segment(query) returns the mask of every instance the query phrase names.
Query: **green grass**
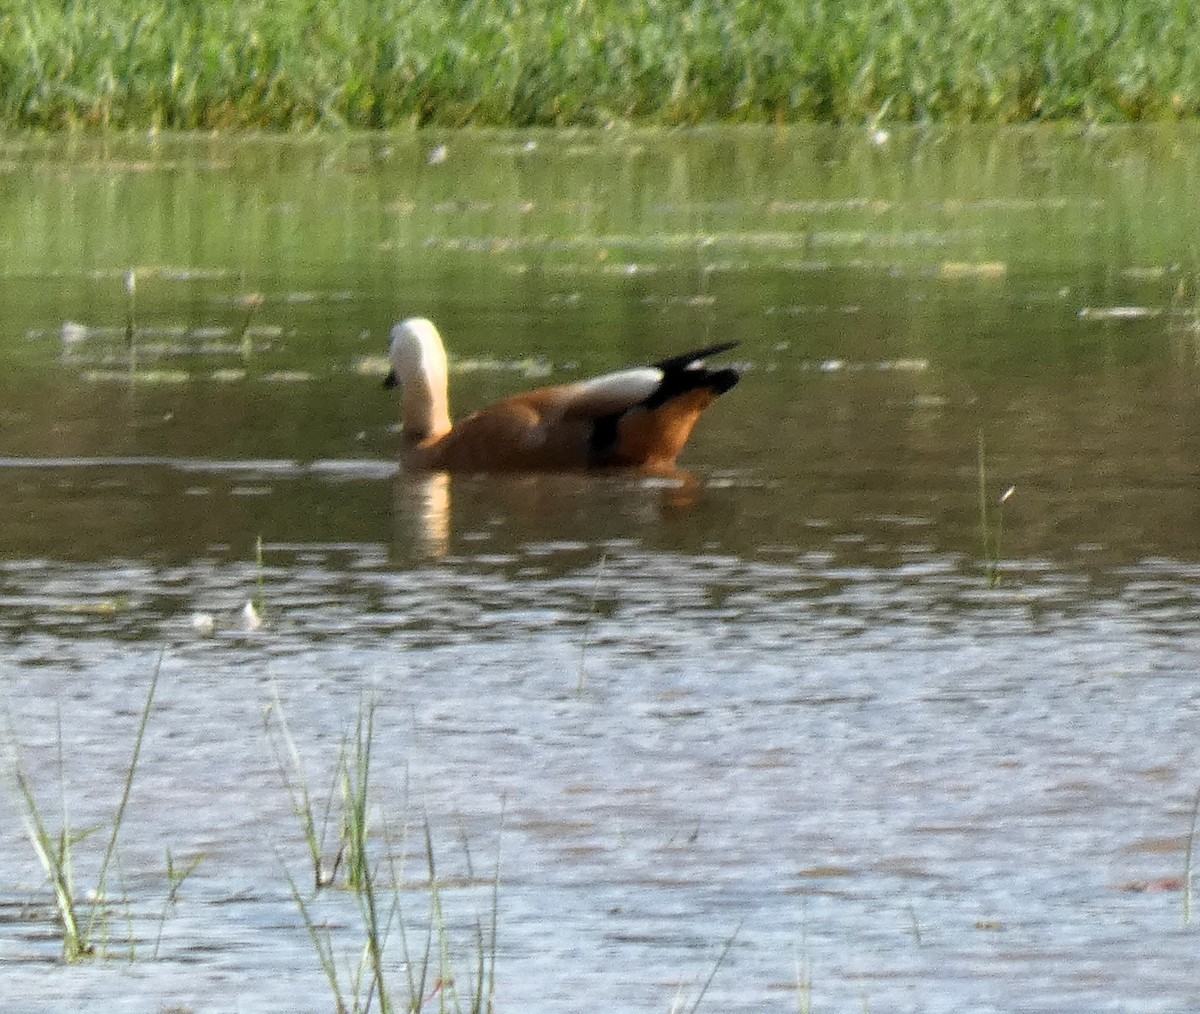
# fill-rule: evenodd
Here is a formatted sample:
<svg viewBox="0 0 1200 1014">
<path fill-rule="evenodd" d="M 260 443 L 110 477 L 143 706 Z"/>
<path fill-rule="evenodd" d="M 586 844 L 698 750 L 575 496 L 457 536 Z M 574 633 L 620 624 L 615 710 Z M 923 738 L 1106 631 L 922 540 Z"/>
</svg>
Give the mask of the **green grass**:
<svg viewBox="0 0 1200 1014">
<path fill-rule="evenodd" d="M 273 701 L 265 710 L 263 718 L 264 728 L 283 784 L 289 795 L 294 813 L 300 821 L 312 866 L 314 888 L 318 890 L 332 884 L 335 880 L 343 858 L 344 843 L 340 843 L 337 852 L 331 861 L 326 861 L 326 844 L 333 805 L 334 790 L 332 786 L 319 821 L 302 760 L 286 718 L 277 689 Z M 339 776 L 346 766 L 345 745 L 343 741 L 336 763 Z"/>
<path fill-rule="evenodd" d="M 166 871 L 168 890 L 160 916 L 152 955 L 152 959 L 158 959 L 163 932 L 167 916 L 177 904 L 182 886 L 204 859 L 203 855 L 196 855 L 182 865 L 177 864 L 169 846 L 166 852 Z"/>
<path fill-rule="evenodd" d="M 987 488 L 987 468 L 984 436 L 981 430 L 977 436 L 977 468 L 979 527 L 983 558 L 985 563 L 988 588 L 995 588 L 1001 581 L 1000 568 L 1005 506 L 1015 492 L 1015 486 L 1009 486 L 992 507 Z"/>
<path fill-rule="evenodd" d="M 74 883 L 74 849 L 100 828 L 76 829 L 71 826 L 66 806 L 66 785 L 60 784 L 61 808 L 58 831 L 51 830 L 48 816 L 39 802 L 28 773 L 18 753 L 13 758 L 13 776 L 23 824 L 52 889 L 61 929 L 64 959 L 71 961 L 94 955 L 108 956 L 109 922 L 112 907 L 108 887 L 109 872 L 115 857 L 118 840 L 131 793 L 162 664 L 161 653 L 157 660 L 135 737 L 132 753 L 93 891 L 86 905 L 82 904 Z M 179 875 L 169 870 L 172 899 L 193 866 Z M 128 957 L 133 958 L 133 935 L 131 930 L 128 936 Z M 61 770 L 63 745 L 61 724 L 58 735 Z"/>
<path fill-rule="evenodd" d="M 10 127 L 56 128 L 70 126 L 194 129 L 502 125 L 602 125 L 617 121 L 648 123 L 922 120 L 1020 121 L 1044 117 L 1116 121 L 1194 116 L 1200 109 L 1200 6 L 1187 2 L 1068 0 L 625 0 L 330 0 L 215 0 L 205 3 L 165 0 L 25 0 L 0 12 L 0 122 Z"/>
<path fill-rule="evenodd" d="M 1200 818 L 1200 788 L 1195 795 L 1193 803 L 1185 853 L 1185 862 L 1183 878 L 1183 915 L 1185 925 L 1190 926 L 1192 922 L 1193 902 L 1193 883 L 1194 875 L 1193 866 L 1198 818 Z"/>
<path fill-rule="evenodd" d="M 342 736 L 336 759 L 334 783 L 341 788 L 340 839 L 332 864 L 325 858 L 325 840 L 333 807 L 333 791 L 318 822 L 301 758 L 277 694 L 264 715 L 264 725 L 280 774 L 300 823 L 313 866 L 313 892 L 304 892 L 285 865 L 284 875 L 331 991 L 335 1012 L 366 1012 L 375 1007 L 383 1014 L 398 1010 L 388 944 L 394 932 L 406 978 L 403 1010 L 490 1014 L 493 1008 L 499 893 L 499 851 L 490 884 L 491 912 L 486 924 L 477 917 L 468 955 L 456 954 L 443 905 L 443 888 L 436 866 L 432 829 L 427 816 L 423 822 L 424 860 L 427 876 L 428 905 L 423 945 L 410 940 L 401 906 L 404 890 L 405 842 L 394 842 L 385 819 L 377 833 L 369 826 L 371 755 L 375 729 L 373 700 L 361 701 L 353 732 Z M 313 906 L 320 892 L 340 886 L 354 895 L 359 906 L 358 957 L 344 970 L 335 941 Z M 467 848 L 468 881 L 475 881 Z M 460 976 L 456 969 L 467 961 L 467 972 Z"/>
<path fill-rule="evenodd" d="M 725 942 L 722 949 L 710 968 L 709 973 L 691 1006 L 686 1008 L 686 1014 L 697 1014 L 712 983 L 732 948 L 741 929 L 743 923 L 739 922 Z M 683 1013 L 685 1000 L 681 990 L 670 1007 L 673 1014 L 677 1011 Z"/>
</svg>

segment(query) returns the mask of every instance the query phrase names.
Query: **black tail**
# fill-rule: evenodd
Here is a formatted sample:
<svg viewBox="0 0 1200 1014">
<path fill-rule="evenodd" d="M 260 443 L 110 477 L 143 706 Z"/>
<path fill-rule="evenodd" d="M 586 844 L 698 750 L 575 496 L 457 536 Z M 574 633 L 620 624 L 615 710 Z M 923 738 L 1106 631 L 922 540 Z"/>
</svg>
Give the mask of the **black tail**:
<svg viewBox="0 0 1200 1014">
<path fill-rule="evenodd" d="M 709 370 L 703 363 L 703 358 L 737 347 L 737 341 L 713 345 L 666 359 L 654 364 L 664 375 L 661 384 L 643 404 L 649 409 L 655 408 L 680 395 L 698 388 L 708 388 L 718 395 L 724 394 L 738 383 L 741 375 L 734 369 Z"/>
<path fill-rule="evenodd" d="M 652 365 L 663 372 L 663 377 L 656 390 L 641 403 L 641 407 L 650 410 L 656 409 L 674 398 L 699 388 L 708 388 L 718 395 L 725 393 L 738 383 L 741 375 L 734 369 L 708 370 L 702 361 L 705 357 L 726 351 L 736 346 L 738 342 L 725 342 L 668 358 Z M 590 461 L 596 465 L 613 464 L 611 456 L 618 443 L 620 421 L 625 412 L 618 413 L 595 420 L 590 440 Z"/>
</svg>

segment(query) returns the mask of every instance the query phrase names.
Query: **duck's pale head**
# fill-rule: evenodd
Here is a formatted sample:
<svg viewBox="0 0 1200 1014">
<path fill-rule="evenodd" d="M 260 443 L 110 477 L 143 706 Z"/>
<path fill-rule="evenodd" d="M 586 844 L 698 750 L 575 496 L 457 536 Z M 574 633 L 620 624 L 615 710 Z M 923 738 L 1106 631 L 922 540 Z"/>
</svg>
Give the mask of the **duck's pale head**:
<svg viewBox="0 0 1200 1014">
<path fill-rule="evenodd" d="M 423 318 L 409 318 L 392 327 L 389 354 L 391 369 L 385 380 L 385 387 L 401 386 L 402 392 L 402 420 L 406 438 L 418 442 L 440 438 L 450 431 L 447 390 L 448 376 L 447 359 L 440 335 L 432 322 Z"/>
</svg>

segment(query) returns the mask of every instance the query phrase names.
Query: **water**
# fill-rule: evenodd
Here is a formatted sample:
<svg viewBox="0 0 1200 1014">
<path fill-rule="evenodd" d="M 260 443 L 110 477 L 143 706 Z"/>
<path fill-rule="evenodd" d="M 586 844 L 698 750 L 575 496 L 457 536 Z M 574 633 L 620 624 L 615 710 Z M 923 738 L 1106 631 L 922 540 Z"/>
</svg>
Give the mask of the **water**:
<svg viewBox="0 0 1200 1014">
<path fill-rule="evenodd" d="M 1197 356 L 1194 137 L 1175 128 L 1137 131 L 773 132 L 490 134 L 308 140 L 178 138 L 9 142 L 0 166 L 10 198 L 0 213 L 6 371 L 0 381 L 0 638 L 9 771 L 23 763 L 54 831 L 63 790 L 72 828 L 107 827 L 117 804 L 158 653 L 162 671 L 111 878 L 124 902 L 106 924 L 110 949 L 135 959 L 62 964 L 50 890 L 22 828 L 16 793 L 0 826 L 0 996 L 11 1010 L 327 1010 L 332 996 L 284 871 L 330 929 L 344 989 L 363 944 L 356 901 L 340 887 L 311 897 L 312 865 L 271 745 L 280 704 L 320 807 L 334 785 L 339 742 L 373 701 L 372 850 L 395 857 L 410 948 L 422 947 L 430 902 L 423 835 L 430 829 L 459 990 L 466 990 L 498 863 L 496 981 L 499 1010 L 689 1010 L 717 967 L 700 1009 L 951 1011 L 1194 1011 L 1200 1002 L 1185 880 L 1197 776 Z M 395 401 L 378 386 L 387 326 L 406 313 L 430 314 L 448 336 L 458 412 L 516 390 L 732 336 L 746 379 L 701 422 L 676 480 L 618 476 L 415 479 L 393 464 Z M 104 831 L 76 845 L 78 893 L 94 887 Z M 979 526 L 980 451 L 999 582 L 992 588 Z M 393 992 L 407 997 L 402 947 L 393 929 L 386 968 Z M 126 272 L 133 268 L 136 357 L 125 346 Z M 176 869 L 200 862 L 168 899 L 167 850 Z M 255 630 L 242 607 L 261 594 L 264 623 Z"/>
</svg>

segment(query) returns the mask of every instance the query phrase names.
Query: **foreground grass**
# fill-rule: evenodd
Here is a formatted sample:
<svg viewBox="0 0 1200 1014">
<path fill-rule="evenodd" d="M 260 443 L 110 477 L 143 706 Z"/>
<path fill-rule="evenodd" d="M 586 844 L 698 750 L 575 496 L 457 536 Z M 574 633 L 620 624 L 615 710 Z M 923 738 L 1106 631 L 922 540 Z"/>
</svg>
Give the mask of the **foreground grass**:
<svg viewBox="0 0 1200 1014">
<path fill-rule="evenodd" d="M 372 849 L 369 824 L 371 753 L 374 736 L 374 702 L 361 701 L 353 735 L 342 738 L 335 765 L 341 789 L 340 838 L 332 865 L 325 861 L 325 838 L 332 806 L 332 795 L 319 822 L 300 755 L 277 694 L 264 715 L 264 725 L 276 762 L 307 842 L 314 875 L 314 892 L 306 894 L 285 866 L 284 875 L 329 985 L 337 1014 L 365 1014 L 375 1006 L 381 1014 L 399 1010 L 390 973 L 396 963 L 385 956 L 390 936 L 396 935 L 408 993 L 398 1000 L 408 1012 L 432 1010 L 457 1014 L 490 1014 L 494 1009 L 496 948 L 499 895 L 499 854 L 491 881 L 491 911 L 487 923 L 478 918 L 474 925 L 473 954 L 452 956 L 451 935 L 444 911 L 429 819 L 423 820 L 424 857 L 428 878 L 428 908 L 423 943 L 410 940 L 402 907 L 406 853 L 403 841 L 398 854 L 385 823 L 379 847 Z M 358 959 L 343 969 L 332 935 L 313 909 L 318 893 L 336 884 L 339 869 L 344 869 L 344 886 L 358 901 L 360 922 L 353 934 L 359 941 Z M 455 965 L 467 966 L 461 978 Z M 470 854 L 464 841 L 470 872 Z"/>
<path fill-rule="evenodd" d="M 10 127 L 303 128 L 322 126 L 369 128 L 425 125 L 601 125 L 620 120 L 668 125 L 710 121 L 1024 120 L 1047 117 L 1110 121 L 1191 116 L 1200 110 L 1200 5 L 1137 0 L 1122 5 L 1107 0 L 702 0 L 682 4 L 659 0 L 392 0 L 382 4 L 368 0 L 228 0 L 183 4 L 165 0 L 25 0 L 0 11 L 0 124 Z"/>
<path fill-rule="evenodd" d="M 64 959 L 72 961 L 97 953 L 97 942 L 107 942 L 111 901 L 108 890 L 108 878 L 134 780 L 162 664 L 161 653 L 155 667 L 135 738 L 132 752 L 94 890 L 90 894 L 86 919 L 82 916 L 80 898 L 74 882 L 74 851 L 77 844 L 90 836 L 91 830 L 72 829 L 66 810 L 65 786 L 60 786 L 62 809 L 58 831 L 51 830 L 48 816 L 39 804 L 26 769 L 18 756 L 14 756 L 13 773 L 22 819 L 31 843 L 52 888 L 61 930 Z M 171 895 L 194 868 L 194 864 L 180 876 L 171 871 Z M 133 955 L 132 931 L 128 941 L 128 957 Z M 60 766 L 62 750 L 62 732 L 59 728 Z"/>
</svg>

